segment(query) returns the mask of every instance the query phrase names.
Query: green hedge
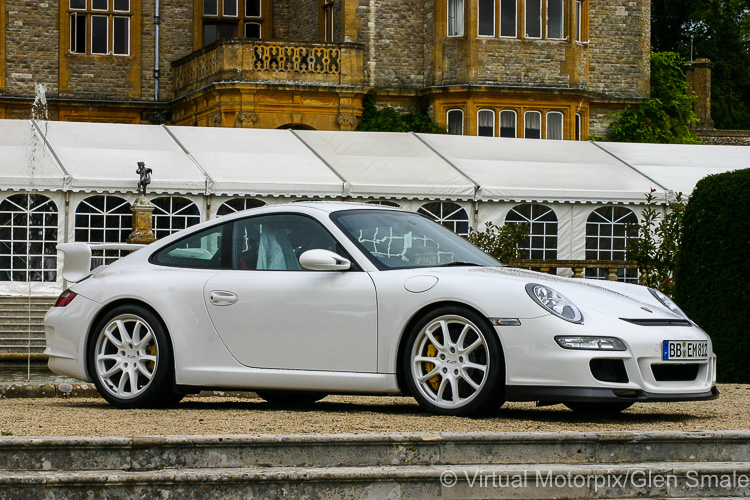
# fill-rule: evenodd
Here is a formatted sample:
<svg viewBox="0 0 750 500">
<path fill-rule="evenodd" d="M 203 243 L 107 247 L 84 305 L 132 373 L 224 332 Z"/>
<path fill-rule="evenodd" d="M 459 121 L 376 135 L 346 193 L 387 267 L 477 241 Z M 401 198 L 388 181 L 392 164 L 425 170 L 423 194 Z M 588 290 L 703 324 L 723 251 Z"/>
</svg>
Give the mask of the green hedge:
<svg viewBox="0 0 750 500">
<path fill-rule="evenodd" d="M 699 182 L 688 203 L 683 220 L 684 227 L 675 276 L 675 299 L 689 316 L 711 336 L 718 359 L 718 377 L 721 382 L 750 383 L 750 168 L 706 177 Z"/>
</svg>

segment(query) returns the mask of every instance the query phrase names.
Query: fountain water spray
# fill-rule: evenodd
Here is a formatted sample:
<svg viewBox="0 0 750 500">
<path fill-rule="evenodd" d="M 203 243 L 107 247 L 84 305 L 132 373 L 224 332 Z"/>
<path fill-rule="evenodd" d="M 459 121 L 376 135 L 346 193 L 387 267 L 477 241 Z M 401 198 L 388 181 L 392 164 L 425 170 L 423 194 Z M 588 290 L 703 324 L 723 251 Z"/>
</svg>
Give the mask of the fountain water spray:
<svg viewBox="0 0 750 500">
<path fill-rule="evenodd" d="M 31 111 L 31 118 L 34 120 L 48 120 L 49 116 L 46 95 L 46 88 L 43 84 L 35 83 L 35 99 Z"/>
</svg>

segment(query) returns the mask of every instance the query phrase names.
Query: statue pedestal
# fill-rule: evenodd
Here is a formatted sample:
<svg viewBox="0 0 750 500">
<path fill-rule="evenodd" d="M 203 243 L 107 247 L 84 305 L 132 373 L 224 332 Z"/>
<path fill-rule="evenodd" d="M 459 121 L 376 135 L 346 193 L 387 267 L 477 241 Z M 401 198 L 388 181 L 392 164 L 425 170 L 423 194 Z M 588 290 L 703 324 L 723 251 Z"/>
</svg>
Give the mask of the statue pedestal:
<svg viewBox="0 0 750 500">
<path fill-rule="evenodd" d="M 131 208 L 133 214 L 132 223 L 132 231 L 126 241 L 133 244 L 149 244 L 156 240 L 152 227 L 152 215 L 154 207 L 145 196 L 141 195 L 135 201 Z"/>
</svg>

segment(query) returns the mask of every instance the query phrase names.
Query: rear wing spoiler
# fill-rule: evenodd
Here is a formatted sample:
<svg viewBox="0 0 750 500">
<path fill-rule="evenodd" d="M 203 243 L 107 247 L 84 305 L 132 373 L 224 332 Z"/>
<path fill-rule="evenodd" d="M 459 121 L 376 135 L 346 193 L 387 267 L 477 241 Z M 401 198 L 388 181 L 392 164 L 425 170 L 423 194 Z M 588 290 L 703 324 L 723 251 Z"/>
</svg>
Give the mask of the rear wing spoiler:
<svg viewBox="0 0 750 500">
<path fill-rule="evenodd" d="M 56 248 L 64 254 L 62 275 L 65 280 L 72 282 L 78 282 L 91 275 L 91 268 L 92 250 L 119 250 L 134 251 L 147 246 L 143 244 L 135 244 L 113 243 L 92 244 L 80 242 L 61 243 Z"/>
</svg>

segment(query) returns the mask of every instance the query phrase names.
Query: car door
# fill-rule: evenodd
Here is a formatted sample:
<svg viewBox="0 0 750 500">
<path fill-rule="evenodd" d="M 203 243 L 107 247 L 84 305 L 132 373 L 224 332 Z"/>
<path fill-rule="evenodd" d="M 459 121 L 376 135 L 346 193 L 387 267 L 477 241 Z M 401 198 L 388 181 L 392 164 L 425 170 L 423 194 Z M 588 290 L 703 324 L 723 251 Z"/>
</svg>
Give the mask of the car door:
<svg viewBox="0 0 750 500">
<path fill-rule="evenodd" d="M 205 284 L 204 297 L 212 321 L 222 340 L 235 358 L 244 365 L 258 368 L 363 372 L 377 372 L 377 316 L 375 287 L 368 274 L 357 270 L 339 271 L 314 271 L 301 269 L 298 259 L 302 252 L 316 247 L 342 252 L 333 236 L 321 224 L 312 218 L 301 214 L 276 214 L 246 218 L 234 222 L 232 234 L 232 269 L 220 271 Z"/>
</svg>

